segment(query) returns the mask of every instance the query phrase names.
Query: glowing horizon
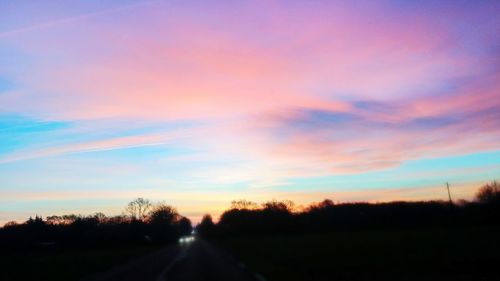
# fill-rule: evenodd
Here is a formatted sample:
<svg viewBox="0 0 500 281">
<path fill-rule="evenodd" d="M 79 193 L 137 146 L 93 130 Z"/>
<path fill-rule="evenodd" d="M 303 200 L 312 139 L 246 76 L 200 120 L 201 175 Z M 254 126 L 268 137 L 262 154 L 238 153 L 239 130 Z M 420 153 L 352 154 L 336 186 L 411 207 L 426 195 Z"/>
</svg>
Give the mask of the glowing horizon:
<svg viewBox="0 0 500 281">
<path fill-rule="evenodd" d="M 180 213 L 196 220 L 204 213 L 218 214 L 234 199 L 244 198 L 260 202 L 272 199 L 291 199 L 302 205 L 327 198 L 337 201 L 439 200 L 447 198 L 444 182 L 452 183 L 454 199 L 471 199 L 478 185 L 500 178 L 500 76 L 499 67 L 500 25 L 498 1 L 467 2 L 450 1 L 197 1 L 63 1 L 0 2 L 0 224 L 12 220 L 23 220 L 32 215 L 103 212 L 109 215 L 119 214 L 127 202 L 137 197 L 166 202 L 178 208 Z"/>
</svg>

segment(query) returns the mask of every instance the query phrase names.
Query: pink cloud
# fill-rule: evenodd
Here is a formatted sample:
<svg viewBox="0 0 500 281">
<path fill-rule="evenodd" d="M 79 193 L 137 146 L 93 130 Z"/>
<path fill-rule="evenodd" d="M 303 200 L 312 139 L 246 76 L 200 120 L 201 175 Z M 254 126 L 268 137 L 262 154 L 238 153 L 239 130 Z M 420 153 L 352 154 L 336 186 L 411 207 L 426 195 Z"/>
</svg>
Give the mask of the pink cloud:
<svg viewBox="0 0 500 281">
<path fill-rule="evenodd" d="M 404 20 L 409 26 L 394 25 L 390 20 L 374 23 L 352 12 L 351 8 L 340 5 L 338 11 L 309 9 L 293 8 L 287 13 L 280 12 L 270 4 L 266 6 L 277 14 L 265 16 L 254 25 L 239 22 L 232 26 L 225 25 L 210 16 L 194 21 L 181 15 L 166 17 L 162 12 L 156 12 L 139 26 L 125 23 L 126 17 L 107 25 L 85 22 L 71 30 L 45 30 L 44 44 L 30 37 L 13 38 L 10 43 L 40 57 L 41 62 L 19 78 L 25 86 L 24 91 L 0 98 L 5 110 L 34 112 L 56 119 L 90 119 L 116 116 L 153 119 L 206 118 L 247 114 L 257 114 L 298 107 L 340 111 L 350 111 L 349 105 L 342 100 L 348 92 L 351 98 L 390 98 L 416 94 L 416 88 L 432 88 L 437 83 L 476 72 L 479 62 L 471 57 L 455 56 L 448 51 L 454 47 L 448 31 L 444 28 L 436 28 L 418 18 Z M 323 15 L 295 24 L 291 19 L 308 16 L 314 12 Z M 254 32 L 247 35 L 236 33 L 240 29 Z M 259 24 L 267 28 L 256 34 Z M 164 27 L 153 32 L 148 26 Z M 144 7 L 140 12 L 151 12 Z"/>
<path fill-rule="evenodd" d="M 0 111 L 33 115 L 52 120 L 98 120 L 108 118 L 135 119 L 162 122 L 180 119 L 200 120 L 209 122 L 205 133 L 198 132 L 189 145 L 207 147 L 214 156 L 228 151 L 272 170 L 268 174 L 262 170 L 252 173 L 268 182 L 277 182 L 288 175 L 348 173 L 394 167 L 405 161 L 426 157 L 498 149 L 498 132 L 494 118 L 480 113 L 498 102 L 498 76 L 489 74 L 497 62 L 487 55 L 479 56 L 463 47 L 464 42 L 451 25 L 420 13 L 391 14 L 390 18 L 384 18 L 385 4 L 372 4 L 366 9 L 336 2 L 335 7 L 312 4 L 306 7 L 296 4 L 284 9 L 279 4 L 266 2 L 250 7 L 229 6 L 227 12 L 217 16 L 207 13 L 194 18 L 183 6 L 166 7 L 153 5 L 141 8 L 134 14 L 121 14 L 112 18 L 99 14 L 84 22 L 75 21 L 71 27 L 43 28 L 38 35 L 27 30 L 7 37 L 6 43 L 32 56 L 29 67 L 13 74 L 22 86 L 17 91 L 0 95 Z M 294 113 L 309 110 L 350 114 L 368 121 L 346 125 L 334 124 L 306 132 L 293 129 Z M 420 118 L 465 113 L 478 113 L 473 121 L 422 131 L 405 129 L 405 123 Z M 156 137 L 145 136 L 121 142 L 117 140 L 58 148 L 39 153 L 45 155 L 132 145 L 145 145 L 159 141 Z M 393 104 L 390 110 L 376 111 L 359 108 L 352 102 L 365 100 Z M 292 131 L 284 140 L 276 141 L 275 133 L 284 127 Z M 210 7 L 200 4 L 190 8 L 199 11 Z M 485 129 L 470 129 L 478 123 L 484 124 Z M 385 127 L 375 126 L 378 121 L 390 123 Z M 484 38 L 484 50 L 493 43 Z M 228 119 L 236 120 L 229 127 L 224 122 Z M 461 16 L 452 13 L 452 21 Z"/>
</svg>

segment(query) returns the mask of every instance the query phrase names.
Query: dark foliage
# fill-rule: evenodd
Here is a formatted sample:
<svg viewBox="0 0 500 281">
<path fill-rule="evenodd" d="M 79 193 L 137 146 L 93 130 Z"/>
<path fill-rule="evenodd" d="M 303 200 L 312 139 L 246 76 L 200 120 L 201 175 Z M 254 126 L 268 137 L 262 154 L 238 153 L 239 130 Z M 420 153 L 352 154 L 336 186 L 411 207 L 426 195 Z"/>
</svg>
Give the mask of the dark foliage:
<svg viewBox="0 0 500 281">
<path fill-rule="evenodd" d="M 191 233 L 191 221 L 179 215 L 175 209 L 164 204 L 160 204 L 155 207 L 142 219 L 132 216 L 123 216 L 107 217 L 101 213 L 90 216 L 73 215 L 55 216 L 49 216 L 44 220 L 38 216 L 31 218 L 23 224 L 11 222 L 0 228 L 0 250 L 5 251 L 56 251 L 68 249 L 81 249 L 115 247 L 129 246 L 145 244 L 159 244 L 177 240 L 179 236 Z"/>
<path fill-rule="evenodd" d="M 496 182 L 481 187 L 477 196 L 478 202 L 470 202 L 462 201 L 457 205 L 441 201 L 410 202 L 368 203 L 355 203 L 335 204 L 328 199 L 313 205 L 302 211 L 298 212 L 293 212 L 293 203 L 289 201 L 270 201 L 263 204 L 261 208 L 255 208 L 256 204 L 246 200 L 233 201 L 231 208 L 222 214 L 218 223 L 214 225 L 211 220 L 203 222 L 197 228 L 201 235 L 218 236 L 222 237 L 240 235 L 280 234 L 307 233 L 330 231 L 342 231 L 364 229 L 414 228 L 469 225 L 473 226 L 486 225 L 500 225 L 500 198 Z"/>
<path fill-rule="evenodd" d="M 492 182 L 487 184 L 481 187 L 476 194 L 476 200 L 481 203 L 485 204 L 496 205 L 500 204 L 500 187 L 496 180 Z"/>
<path fill-rule="evenodd" d="M 196 231 L 201 235 L 206 237 L 210 237 L 214 235 L 215 233 L 215 225 L 212 219 L 211 215 L 207 214 L 205 215 L 204 215 L 200 223 L 200 224 L 197 225 Z"/>
<path fill-rule="evenodd" d="M 180 230 L 181 223 L 180 222 L 180 217 L 175 208 L 164 204 L 160 204 L 151 211 L 149 216 L 148 223 L 150 227 L 152 238 L 157 241 L 168 242 L 175 241 L 182 233 L 180 232 L 186 232 L 186 229 Z M 188 219 L 184 218 L 185 219 L 182 225 L 184 229 L 187 226 L 186 223 L 190 223 Z"/>
</svg>

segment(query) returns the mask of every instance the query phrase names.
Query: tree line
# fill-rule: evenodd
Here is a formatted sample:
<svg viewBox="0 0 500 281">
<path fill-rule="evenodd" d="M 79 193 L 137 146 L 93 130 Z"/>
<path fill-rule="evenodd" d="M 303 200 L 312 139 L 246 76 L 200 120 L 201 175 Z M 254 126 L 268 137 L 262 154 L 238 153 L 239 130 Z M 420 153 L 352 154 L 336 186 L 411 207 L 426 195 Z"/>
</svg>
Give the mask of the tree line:
<svg viewBox="0 0 500 281">
<path fill-rule="evenodd" d="M 143 198 L 137 198 L 127 205 L 123 215 L 108 217 L 102 213 L 96 213 L 88 216 L 76 215 L 49 216 L 44 219 L 40 216 L 30 217 L 25 223 L 8 222 L 0 230 L 0 248 L 5 251 L 14 250 L 58 249 L 79 248 L 94 248 L 146 244 L 159 244 L 175 241 L 181 236 L 190 234 L 192 230 L 191 220 L 180 215 L 175 208 L 162 202 L 155 203 Z"/>
<path fill-rule="evenodd" d="M 436 201 L 374 203 L 343 203 L 337 204 L 328 199 L 310 205 L 303 209 L 297 208 L 293 202 L 288 200 L 279 201 L 273 200 L 260 204 L 246 200 L 233 201 L 230 208 L 221 215 L 218 222 L 214 223 L 210 215 L 205 215 L 196 228 L 197 233 L 206 237 L 222 237 L 226 236 L 283 233 L 304 233 L 320 231 L 339 231 L 357 229 L 423 227 L 471 225 L 500 225 L 500 191 L 498 183 L 495 181 L 482 186 L 478 191 L 473 202 L 462 201 L 455 203 Z M 8 222 L 0 230 L 0 250 L 18 250 L 84 248 L 147 244 L 161 244 L 175 241 L 181 236 L 190 234 L 192 230 L 191 221 L 187 218 L 180 215 L 175 208 L 162 202 L 155 203 L 143 198 L 137 198 L 127 205 L 122 215 L 109 217 L 101 213 L 86 216 L 76 215 L 49 216 L 44 219 L 38 216 L 30 217 L 25 223 Z"/>
<path fill-rule="evenodd" d="M 298 209 L 290 200 L 280 201 L 273 200 L 260 204 L 245 200 L 239 200 L 231 202 L 231 207 L 222 214 L 218 222 L 214 223 L 210 215 L 205 215 L 196 229 L 198 233 L 206 237 L 220 237 L 240 235 L 286 234 L 378 228 L 450 227 L 468 225 L 476 226 L 483 225 L 500 225 L 500 191 L 498 183 L 494 181 L 483 186 L 476 192 L 475 200 L 470 202 L 462 200 L 457 203 L 441 201 L 400 202 L 378 203 L 347 203 L 335 204 L 331 199 L 326 199 L 321 202 L 312 204 L 304 209 Z"/>
</svg>

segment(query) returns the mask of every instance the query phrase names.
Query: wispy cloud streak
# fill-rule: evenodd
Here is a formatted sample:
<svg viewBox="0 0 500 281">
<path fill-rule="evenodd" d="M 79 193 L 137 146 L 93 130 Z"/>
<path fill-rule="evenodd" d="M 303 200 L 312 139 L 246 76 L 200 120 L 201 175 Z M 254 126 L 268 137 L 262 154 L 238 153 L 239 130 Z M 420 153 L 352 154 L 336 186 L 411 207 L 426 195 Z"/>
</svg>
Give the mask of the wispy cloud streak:
<svg viewBox="0 0 500 281">
<path fill-rule="evenodd" d="M 0 40 L 4 37 L 8 37 L 28 32 L 38 31 L 42 29 L 69 24 L 76 22 L 85 20 L 100 16 L 107 16 L 114 13 L 143 6 L 147 4 L 158 2 L 159 1 L 140 1 L 140 2 L 111 8 L 88 13 L 70 16 L 37 23 L 9 30 L 0 30 Z"/>
</svg>

